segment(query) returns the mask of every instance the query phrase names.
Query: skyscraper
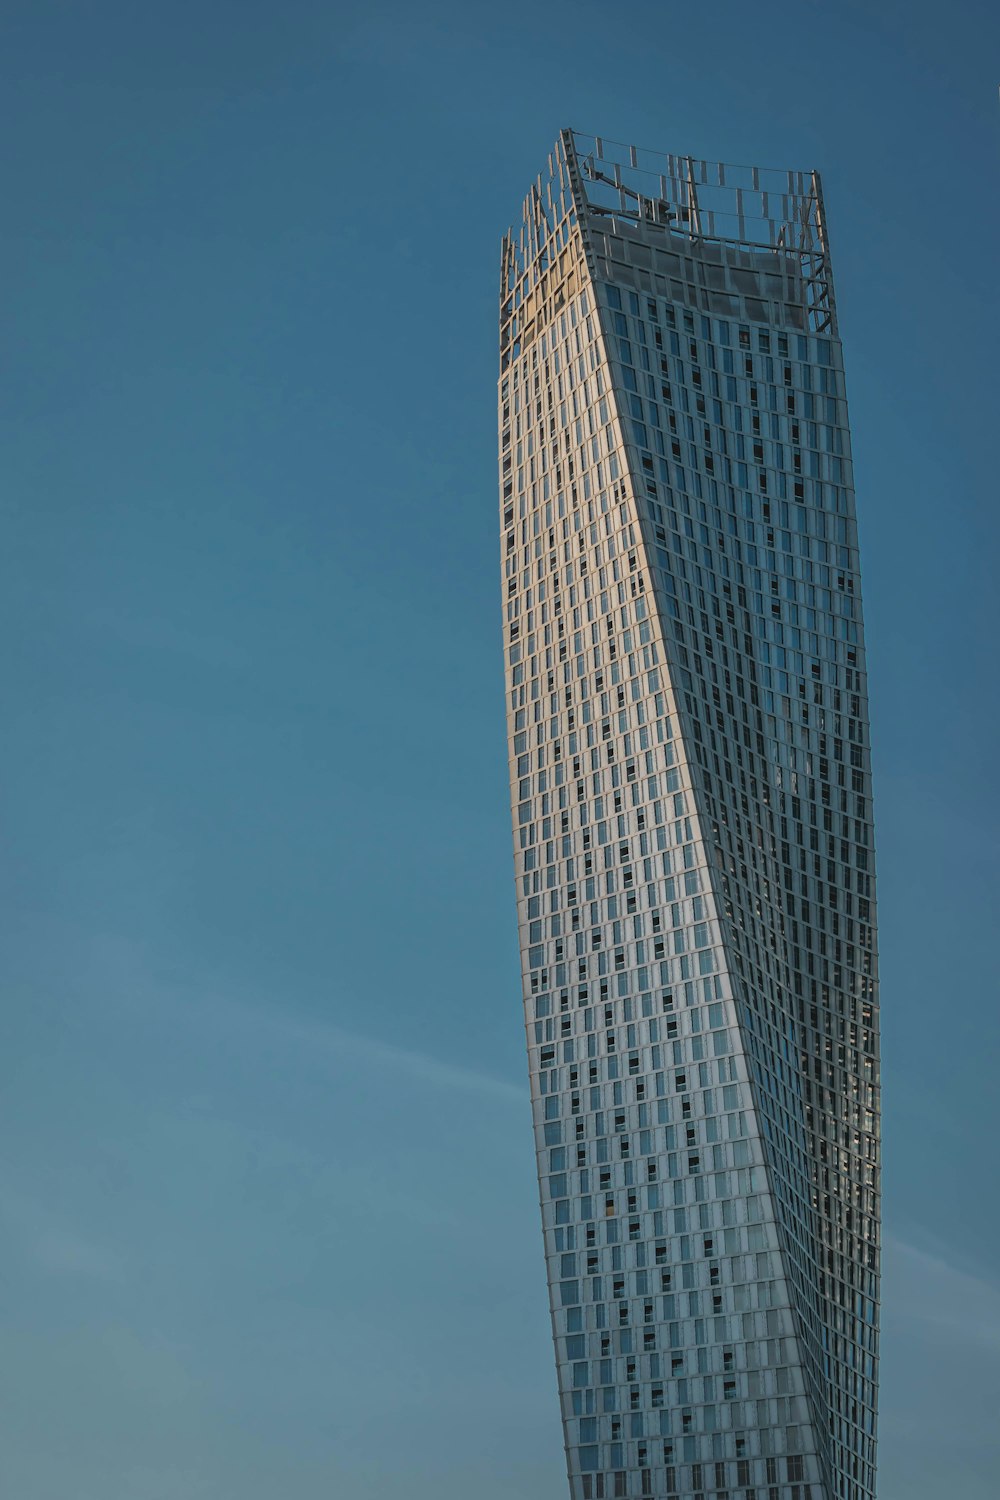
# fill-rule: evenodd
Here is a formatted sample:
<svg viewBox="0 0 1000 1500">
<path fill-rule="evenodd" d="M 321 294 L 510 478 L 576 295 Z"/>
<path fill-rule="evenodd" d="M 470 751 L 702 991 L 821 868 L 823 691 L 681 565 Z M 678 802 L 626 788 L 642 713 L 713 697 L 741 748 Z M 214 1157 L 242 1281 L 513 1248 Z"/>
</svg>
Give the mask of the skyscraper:
<svg viewBox="0 0 1000 1500">
<path fill-rule="evenodd" d="M 854 496 L 842 361 L 820 181 L 816 174 L 732 167 L 626 147 L 564 130 L 501 248 L 499 409 L 503 626 L 519 932 L 546 1261 L 571 1496 L 746 1500 L 866 1500 L 874 1494 L 879 1250 L 878 1059 L 870 760 Z"/>
</svg>

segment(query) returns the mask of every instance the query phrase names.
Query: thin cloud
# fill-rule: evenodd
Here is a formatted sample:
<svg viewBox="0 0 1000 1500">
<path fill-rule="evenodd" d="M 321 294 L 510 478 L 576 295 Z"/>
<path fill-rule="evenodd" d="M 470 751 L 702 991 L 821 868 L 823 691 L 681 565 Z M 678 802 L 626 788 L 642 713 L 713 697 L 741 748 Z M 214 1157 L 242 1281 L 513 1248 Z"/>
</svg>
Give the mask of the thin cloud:
<svg viewBox="0 0 1000 1500">
<path fill-rule="evenodd" d="M 245 1025 L 249 1020 L 261 1031 L 282 1042 L 323 1054 L 338 1063 L 350 1061 L 403 1072 L 420 1082 L 435 1087 L 459 1090 L 525 1105 L 527 1091 L 510 1082 L 476 1070 L 451 1064 L 421 1052 L 397 1047 L 327 1023 L 280 1014 L 276 1012 L 225 1002 L 219 1018 L 232 1009 L 233 1024 Z"/>
<path fill-rule="evenodd" d="M 52 1216 L 47 1208 L 16 1193 L 6 1185 L 0 1187 L 0 1216 L 13 1238 L 37 1267 L 50 1274 L 62 1276 L 75 1276 L 106 1282 L 117 1280 L 122 1272 L 121 1258 L 105 1247 L 92 1242 Z"/>
<path fill-rule="evenodd" d="M 973 1272 L 960 1265 L 950 1247 L 937 1245 L 932 1249 L 893 1235 L 885 1237 L 887 1283 L 890 1308 L 893 1301 L 900 1305 L 907 1320 L 921 1323 L 953 1340 L 978 1344 L 996 1352 L 1000 1351 L 1000 1284 L 987 1273 Z"/>
<path fill-rule="evenodd" d="M 525 1107 L 528 1097 L 527 1088 L 477 1069 L 450 1063 L 418 1050 L 402 1048 L 299 1012 L 236 1000 L 215 990 L 195 994 L 161 986 L 152 978 L 140 952 L 127 942 L 105 938 L 92 945 L 92 957 L 100 971 L 101 991 L 116 993 L 120 1001 L 134 1007 L 139 1002 L 194 1026 L 219 1030 L 243 1042 L 252 1037 L 259 1045 L 290 1048 L 341 1066 L 352 1064 L 401 1072 L 429 1087 L 461 1091 Z"/>
</svg>

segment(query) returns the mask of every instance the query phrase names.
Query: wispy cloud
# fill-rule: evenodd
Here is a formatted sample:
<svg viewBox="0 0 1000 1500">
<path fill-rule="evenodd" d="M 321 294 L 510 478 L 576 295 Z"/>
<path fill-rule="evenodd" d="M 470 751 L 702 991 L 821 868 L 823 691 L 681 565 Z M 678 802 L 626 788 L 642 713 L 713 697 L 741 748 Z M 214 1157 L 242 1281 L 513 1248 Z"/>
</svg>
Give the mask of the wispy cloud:
<svg viewBox="0 0 1000 1500">
<path fill-rule="evenodd" d="M 935 1243 L 927 1246 L 889 1234 L 885 1240 L 886 1305 L 890 1312 L 896 1307 L 911 1324 L 915 1323 L 955 1341 L 979 1344 L 995 1352 L 1000 1352 L 1000 1282 L 988 1272 L 963 1266 L 957 1253 L 950 1247 Z"/>
<path fill-rule="evenodd" d="M 122 1262 L 119 1256 L 104 1246 L 92 1242 L 58 1219 L 50 1209 L 19 1194 L 3 1183 L 0 1187 L 0 1216 L 10 1237 L 17 1242 L 38 1268 L 53 1275 L 81 1277 L 105 1282 L 117 1280 L 122 1272 Z"/>
<path fill-rule="evenodd" d="M 159 982 L 150 972 L 142 953 L 126 942 L 105 939 L 92 946 L 91 956 L 99 973 L 101 993 L 116 993 L 121 1003 L 146 1005 L 195 1027 L 222 1032 L 244 1043 L 251 1038 L 259 1045 L 295 1050 L 326 1061 L 332 1066 L 357 1066 L 400 1072 L 430 1088 L 457 1090 L 525 1107 L 528 1088 L 471 1067 L 454 1064 L 418 1050 L 399 1047 L 286 1006 L 248 1002 L 228 995 L 218 986 L 208 986 L 195 992 Z"/>
<path fill-rule="evenodd" d="M 225 1000 L 216 999 L 216 1023 L 230 1022 L 233 1027 L 254 1026 L 258 1032 L 286 1046 L 294 1046 L 325 1057 L 338 1064 L 353 1063 L 375 1068 L 399 1071 L 430 1087 L 465 1091 L 525 1106 L 528 1091 L 508 1081 L 474 1069 L 448 1063 L 423 1052 L 398 1047 L 324 1022 Z"/>
</svg>

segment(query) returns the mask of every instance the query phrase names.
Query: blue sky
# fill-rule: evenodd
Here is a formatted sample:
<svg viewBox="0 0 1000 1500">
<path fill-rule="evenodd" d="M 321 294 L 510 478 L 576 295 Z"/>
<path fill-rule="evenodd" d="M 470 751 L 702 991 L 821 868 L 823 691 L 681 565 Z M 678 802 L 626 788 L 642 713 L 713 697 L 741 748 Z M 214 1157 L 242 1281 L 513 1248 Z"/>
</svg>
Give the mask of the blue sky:
<svg viewBox="0 0 1000 1500">
<path fill-rule="evenodd" d="M 874 721 L 884 997 L 886 1250 L 882 1500 L 991 1500 L 996 1492 L 1000 1269 L 995 1181 L 996 499 L 997 16 L 988 4 L 857 3 L 448 5 L 8 2 L 0 51 L 4 216 L 2 449 L 5 829 L 0 1194 L 2 1489 L 20 1500 L 329 1500 L 548 1500 L 564 1488 L 524 1078 L 507 817 L 496 579 L 494 380 L 498 239 L 562 124 L 701 157 L 823 170 L 855 434 Z"/>
</svg>

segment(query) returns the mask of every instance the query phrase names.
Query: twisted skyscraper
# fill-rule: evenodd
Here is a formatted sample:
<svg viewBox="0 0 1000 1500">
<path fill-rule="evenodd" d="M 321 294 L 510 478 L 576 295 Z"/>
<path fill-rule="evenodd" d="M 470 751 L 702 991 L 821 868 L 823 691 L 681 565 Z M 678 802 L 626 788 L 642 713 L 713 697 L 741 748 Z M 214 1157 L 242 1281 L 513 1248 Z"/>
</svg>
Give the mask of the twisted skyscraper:
<svg viewBox="0 0 1000 1500">
<path fill-rule="evenodd" d="M 500 286 L 500 466 L 504 641 L 519 930 L 545 1250 L 572 1499 L 871 1500 L 875 1479 L 879 1231 L 878 1056 L 869 736 L 854 497 L 843 371 L 821 188 L 816 174 L 731 167 L 625 147 L 564 130 L 524 202 L 522 223 L 503 240 Z"/>
</svg>

